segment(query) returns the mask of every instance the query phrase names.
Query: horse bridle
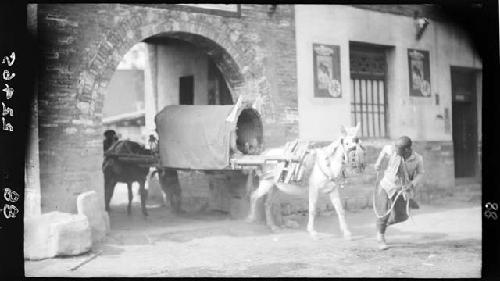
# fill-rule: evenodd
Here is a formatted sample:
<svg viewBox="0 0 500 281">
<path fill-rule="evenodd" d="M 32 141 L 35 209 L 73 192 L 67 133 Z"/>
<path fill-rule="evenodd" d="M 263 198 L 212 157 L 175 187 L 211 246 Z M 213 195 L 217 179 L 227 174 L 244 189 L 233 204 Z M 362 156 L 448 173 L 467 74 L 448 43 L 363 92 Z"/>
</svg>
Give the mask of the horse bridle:
<svg viewBox="0 0 500 281">
<path fill-rule="evenodd" d="M 341 171 L 338 177 L 331 177 L 323 168 L 319 163 L 318 166 L 320 170 L 329 180 L 330 181 L 338 181 L 339 178 L 344 177 L 345 177 L 344 170 L 345 172 L 345 166 L 349 164 L 350 160 L 348 156 L 348 153 L 356 149 L 356 147 L 354 147 L 347 149 L 345 148 L 343 138 L 341 138 L 340 142 L 343 149 L 343 152 L 344 156 L 341 165 Z M 338 146 L 331 154 L 326 157 L 329 160 L 335 153 L 338 148 Z M 327 161 L 327 166 L 329 166 L 331 162 Z"/>
</svg>

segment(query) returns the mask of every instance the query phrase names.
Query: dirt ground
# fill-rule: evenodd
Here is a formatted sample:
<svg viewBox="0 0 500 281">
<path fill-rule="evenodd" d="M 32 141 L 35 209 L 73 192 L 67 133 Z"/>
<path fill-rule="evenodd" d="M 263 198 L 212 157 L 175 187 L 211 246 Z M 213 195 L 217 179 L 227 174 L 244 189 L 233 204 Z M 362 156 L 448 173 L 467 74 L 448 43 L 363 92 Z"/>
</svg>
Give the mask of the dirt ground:
<svg viewBox="0 0 500 281">
<path fill-rule="evenodd" d="M 138 200 L 134 201 L 132 216 L 126 214 L 125 195 L 118 193 L 114 199 L 113 210 L 110 215 L 111 231 L 104 241 L 94 246 L 89 253 L 78 256 L 25 262 L 25 276 L 66 276 L 81 277 L 100 276 L 131 277 L 212 276 L 231 277 L 408 277 L 439 278 L 480 277 L 481 265 L 481 208 L 479 202 L 450 197 L 440 206 L 421 205 L 420 210 L 414 210 L 412 218 L 403 223 L 389 227 L 386 236 L 390 248 L 384 251 L 378 250 L 375 238 L 375 225 L 373 211 L 368 209 L 346 213 L 347 221 L 354 238 L 349 242 L 342 238 L 335 213 L 321 215 L 317 221 L 317 229 L 320 234 L 320 240 L 311 239 L 305 229 L 307 216 L 292 216 L 288 217 L 299 224 L 299 228 L 285 228 L 274 234 L 262 224 L 250 224 L 240 220 L 233 220 L 222 214 L 188 214 L 174 217 L 166 207 L 149 205 L 150 217 L 142 218 Z"/>
</svg>

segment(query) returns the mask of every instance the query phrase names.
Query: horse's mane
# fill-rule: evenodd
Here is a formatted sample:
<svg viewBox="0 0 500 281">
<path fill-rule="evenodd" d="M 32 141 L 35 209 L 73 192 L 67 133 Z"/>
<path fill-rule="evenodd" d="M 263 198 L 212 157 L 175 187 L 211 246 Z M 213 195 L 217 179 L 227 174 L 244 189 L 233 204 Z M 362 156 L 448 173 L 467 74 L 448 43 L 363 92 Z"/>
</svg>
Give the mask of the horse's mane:
<svg viewBox="0 0 500 281">
<path fill-rule="evenodd" d="M 321 150 L 325 157 L 327 157 L 333 155 L 337 152 L 339 147 L 341 147 L 341 139 L 339 139 L 326 146 L 321 148 L 318 148 Z"/>
<path fill-rule="evenodd" d="M 142 155 L 146 154 L 150 154 L 146 148 L 142 145 L 136 142 L 128 140 L 119 140 L 114 143 L 106 152 L 108 153 L 117 154 L 138 154 Z"/>
</svg>

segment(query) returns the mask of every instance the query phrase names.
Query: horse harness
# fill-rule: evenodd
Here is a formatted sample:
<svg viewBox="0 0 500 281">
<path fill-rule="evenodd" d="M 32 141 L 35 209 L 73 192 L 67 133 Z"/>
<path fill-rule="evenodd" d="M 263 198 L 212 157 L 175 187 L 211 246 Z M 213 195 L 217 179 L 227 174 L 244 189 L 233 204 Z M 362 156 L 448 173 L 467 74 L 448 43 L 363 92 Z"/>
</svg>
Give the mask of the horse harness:
<svg viewBox="0 0 500 281">
<path fill-rule="evenodd" d="M 341 170 L 338 176 L 334 177 L 331 177 L 324 169 L 322 165 L 318 162 L 318 165 L 319 169 L 328 180 L 332 182 L 336 185 L 341 185 L 342 187 L 342 184 L 345 180 L 346 176 L 345 175 L 345 166 L 349 164 L 349 157 L 346 155 L 344 155 L 341 166 Z M 335 153 L 338 148 L 338 146 L 331 154 L 325 158 L 329 158 L 333 156 Z M 343 139 L 341 139 L 341 144 L 343 147 Z M 356 148 L 352 148 L 348 150 L 350 151 L 355 149 Z M 327 166 L 329 166 L 329 162 L 328 161 Z"/>
</svg>

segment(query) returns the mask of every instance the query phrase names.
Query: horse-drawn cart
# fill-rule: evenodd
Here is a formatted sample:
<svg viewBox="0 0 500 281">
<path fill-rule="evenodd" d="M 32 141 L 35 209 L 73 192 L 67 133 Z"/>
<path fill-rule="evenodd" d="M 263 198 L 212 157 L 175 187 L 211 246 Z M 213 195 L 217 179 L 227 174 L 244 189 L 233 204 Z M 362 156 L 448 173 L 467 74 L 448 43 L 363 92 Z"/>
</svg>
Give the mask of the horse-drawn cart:
<svg viewBox="0 0 500 281">
<path fill-rule="evenodd" d="M 111 146 L 105 153 L 105 163 L 103 167 L 103 172 L 108 162 L 113 167 L 118 167 L 110 178 L 120 178 L 120 170 L 132 172 L 134 166 L 140 172 L 136 178 L 141 182 L 145 181 L 144 171 L 153 167 L 159 173 L 161 186 L 169 198 L 176 197 L 180 201 L 180 186 L 177 171 L 182 170 L 217 171 L 240 170 L 261 170 L 269 164 L 275 164 L 279 171 L 278 175 L 282 181 L 286 182 L 299 180 L 303 172 L 300 164 L 307 153 L 307 144 L 296 141 L 287 144 L 285 150 L 277 153 L 263 153 L 263 126 L 260 114 L 249 105 L 243 105 L 240 101 L 235 105 L 170 105 L 165 107 L 155 117 L 156 129 L 158 136 L 157 150 L 149 150 L 131 141 L 119 141 Z M 107 208 L 113 192 L 107 191 Z M 252 177 L 254 173 L 249 173 L 248 178 Z M 109 186 L 116 181 L 110 180 Z M 247 189 L 252 188 L 248 182 Z M 106 189 L 113 189 L 107 185 Z"/>
<path fill-rule="evenodd" d="M 254 169 L 271 160 L 280 160 L 279 156 L 272 159 L 263 159 L 260 154 L 263 148 L 263 127 L 260 114 L 249 105 L 243 105 L 239 100 L 236 105 L 170 105 L 163 108 L 155 117 L 156 129 L 158 136 L 156 149 L 146 149 L 136 142 L 125 140 L 117 141 L 106 150 L 104 154 L 103 170 L 105 178 L 105 188 L 106 208 L 109 209 L 109 203 L 113 193 L 114 185 L 118 182 L 126 182 L 130 190 L 133 181 L 139 182 L 141 186 L 141 202 L 143 206 L 143 212 L 147 213 L 144 201 L 148 194 L 144 187 L 150 167 L 154 167 L 159 176 L 160 185 L 174 207 L 179 209 L 181 192 L 178 174 L 178 170 L 216 171 Z M 284 157 L 280 158 L 285 161 Z"/>
<path fill-rule="evenodd" d="M 168 105 L 156 115 L 155 120 L 158 137 L 157 150 L 143 153 L 106 152 L 107 156 L 114 157 L 120 162 L 139 167 L 148 167 L 155 166 L 159 174 L 160 183 L 175 211 L 180 209 L 180 187 L 177 170 L 225 171 L 226 170 L 251 170 L 247 179 L 247 194 L 251 194 L 249 220 L 255 219 L 256 200 L 266 194 L 266 220 L 269 226 L 275 226 L 269 214 L 273 198 L 272 194 L 276 188 L 289 193 L 302 193 L 310 189 L 310 209 L 315 210 L 318 193 L 328 193 L 339 215 L 339 220 L 345 235 L 349 234 L 345 221 L 337 187 L 342 187 L 345 176 L 344 167 L 349 165 L 358 166 L 362 163 L 361 150 L 357 136 L 360 126 L 341 129 L 341 138 L 322 148 L 311 149 L 308 142 L 296 140 L 288 142 L 284 147 L 263 151 L 263 124 L 259 113 L 249 105 L 242 105 L 239 100 L 236 105 Z M 259 177 L 259 187 L 250 193 L 255 169 Z M 142 187 L 141 204 L 146 215 L 145 200 L 147 193 Z M 308 229 L 313 235 L 314 213 L 311 213 Z"/>
</svg>

